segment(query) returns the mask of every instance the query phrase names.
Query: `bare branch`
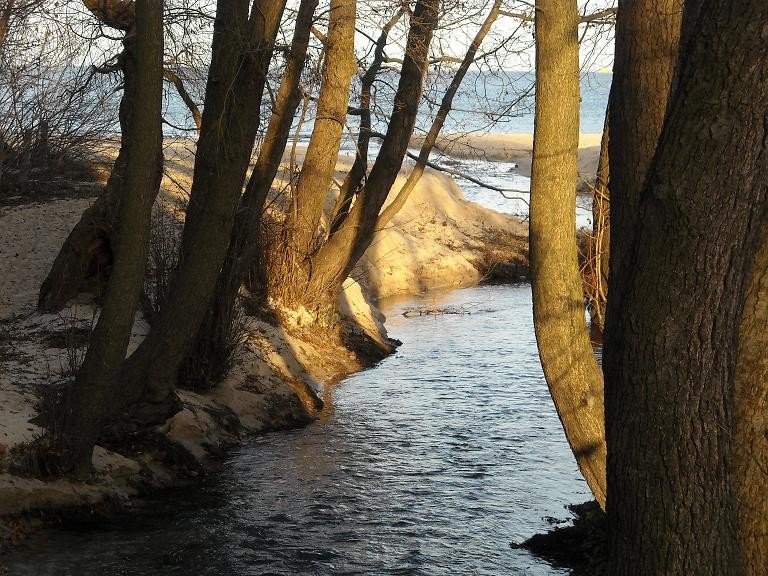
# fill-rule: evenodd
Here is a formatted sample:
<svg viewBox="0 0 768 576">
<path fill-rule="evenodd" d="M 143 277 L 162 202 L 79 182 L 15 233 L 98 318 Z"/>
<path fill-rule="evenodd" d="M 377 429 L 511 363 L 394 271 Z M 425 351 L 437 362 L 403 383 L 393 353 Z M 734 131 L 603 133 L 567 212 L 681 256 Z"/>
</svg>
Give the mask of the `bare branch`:
<svg viewBox="0 0 768 576">
<path fill-rule="evenodd" d="M 175 87 L 179 95 L 189 110 L 193 118 L 198 132 L 200 131 L 202 120 L 202 116 L 199 109 L 184 86 L 183 80 L 174 72 L 168 69 L 163 69 L 163 75 L 164 79 L 172 83 Z"/>
</svg>

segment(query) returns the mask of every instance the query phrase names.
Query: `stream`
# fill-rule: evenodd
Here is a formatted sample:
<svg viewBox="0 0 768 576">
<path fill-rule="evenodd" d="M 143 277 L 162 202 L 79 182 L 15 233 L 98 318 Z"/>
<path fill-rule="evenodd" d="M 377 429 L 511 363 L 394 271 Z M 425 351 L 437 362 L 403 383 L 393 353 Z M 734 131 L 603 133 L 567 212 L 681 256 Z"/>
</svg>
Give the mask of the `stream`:
<svg viewBox="0 0 768 576">
<path fill-rule="evenodd" d="M 4 559 L 9 575 L 353 575 L 560 575 L 569 573 L 510 545 L 551 527 L 554 520 L 570 517 L 564 505 L 590 499 L 566 442 L 541 373 L 532 325 L 530 285 L 476 287 L 403 300 L 385 307 L 390 335 L 404 341 L 399 350 L 374 368 L 349 377 L 331 390 L 332 407 L 324 418 L 304 429 L 256 437 L 229 455 L 223 470 L 206 479 L 202 488 L 142 501 L 125 521 L 81 530 L 49 530 L 34 537 L 23 549 Z M 450 307 L 455 314 L 405 317 L 400 313 L 405 306 Z"/>
</svg>

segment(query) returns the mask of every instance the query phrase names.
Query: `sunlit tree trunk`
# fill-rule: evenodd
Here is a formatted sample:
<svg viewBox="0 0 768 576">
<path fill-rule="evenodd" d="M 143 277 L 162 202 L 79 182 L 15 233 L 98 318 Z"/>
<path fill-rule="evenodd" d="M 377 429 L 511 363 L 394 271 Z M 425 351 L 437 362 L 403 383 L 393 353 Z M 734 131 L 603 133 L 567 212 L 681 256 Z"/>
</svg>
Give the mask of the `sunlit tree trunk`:
<svg viewBox="0 0 768 576">
<path fill-rule="evenodd" d="M 544 374 L 567 437 L 581 471 L 600 505 L 605 506 L 606 494 L 605 474 L 606 452 L 604 436 L 602 375 L 592 351 L 587 330 L 577 251 L 575 218 L 578 144 L 579 138 L 579 54 L 578 31 L 579 14 L 576 0 L 539 0 L 536 4 L 536 93 L 534 143 L 531 185 L 529 238 L 535 332 Z"/>
<path fill-rule="evenodd" d="M 369 154 L 369 147 L 372 134 L 372 115 L 371 111 L 373 86 L 386 59 L 385 49 L 391 30 L 399 21 L 405 12 L 405 8 L 401 7 L 397 11 L 383 27 L 375 45 L 373 61 L 361 78 L 361 91 L 358 112 L 360 116 L 359 131 L 356 146 L 355 160 L 352 167 L 345 177 L 331 219 L 330 234 L 336 232 L 348 214 L 354 199 L 368 170 Z"/>
<path fill-rule="evenodd" d="M 309 296 L 317 309 L 332 309 L 342 284 L 372 241 L 380 211 L 398 174 L 414 128 L 428 63 L 429 48 L 434 30 L 437 25 L 439 10 L 439 0 L 420 0 L 413 10 L 404 59 L 389 125 L 379 153 L 364 186 L 360 191 L 354 205 L 340 227 L 320 249 L 312 260 L 311 275 L 302 289 L 305 302 Z"/>
<path fill-rule="evenodd" d="M 699 18 L 693 18 L 686 7 L 682 35 L 691 39 L 681 49 L 676 85 L 651 167 L 635 213 L 636 231 L 621 247 L 624 263 L 618 270 L 621 292 L 614 291 L 615 258 L 611 267 L 611 301 L 608 322 L 604 361 L 606 373 L 606 428 L 609 451 L 608 474 L 609 573 L 615 576 L 649 574 L 681 575 L 698 574 L 739 576 L 745 569 L 739 543 L 739 484 L 734 465 L 734 401 L 742 310 L 758 248 L 768 224 L 768 145 L 766 141 L 765 112 L 768 107 L 768 46 L 765 41 L 768 6 L 761 0 L 734 3 L 723 0 L 704 0 Z M 612 198 L 613 215 L 629 199 Z M 613 239 L 620 229 L 614 217 Z"/>
<path fill-rule="evenodd" d="M 322 72 L 322 82 L 317 104 L 317 115 L 296 187 L 293 210 L 289 215 L 288 227 L 291 232 L 292 249 L 296 251 L 296 257 L 300 260 L 307 258 L 313 252 L 323 209 L 335 169 L 346 120 L 351 79 L 356 69 L 354 42 L 356 15 L 356 2 L 352 0 L 332 0 L 329 15 L 328 32 L 325 43 L 325 60 Z"/>
</svg>

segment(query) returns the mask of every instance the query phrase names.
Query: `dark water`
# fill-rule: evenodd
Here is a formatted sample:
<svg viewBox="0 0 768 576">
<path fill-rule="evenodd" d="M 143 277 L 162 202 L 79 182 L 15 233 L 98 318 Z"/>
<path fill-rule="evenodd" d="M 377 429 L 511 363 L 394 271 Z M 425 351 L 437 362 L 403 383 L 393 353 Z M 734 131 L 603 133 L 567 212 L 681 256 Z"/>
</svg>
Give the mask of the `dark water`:
<svg viewBox="0 0 768 576">
<path fill-rule="evenodd" d="M 508 545 L 550 527 L 547 517 L 567 518 L 565 504 L 587 500 L 588 493 L 566 444 L 541 375 L 531 322 L 530 287 L 493 286 L 468 289 L 403 303 L 462 307 L 470 314 L 407 318 L 390 309 L 389 332 L 405 342 L 398 352 L 373 369 L 353 376 L 332 389 L 334 411 L 306 429 L 260 437 L 230 455 L 223 472 L 209 479 L 203 489 L 146 502 L 126 523 L 84 531 L 53 531 L 35 538 L 24 551 L 6 559 L 9 575 L 245 575 L 268 574 L 303 575 L 369 574 L 394 575 L 547 575 L 567 573 Z"/>
</svg>

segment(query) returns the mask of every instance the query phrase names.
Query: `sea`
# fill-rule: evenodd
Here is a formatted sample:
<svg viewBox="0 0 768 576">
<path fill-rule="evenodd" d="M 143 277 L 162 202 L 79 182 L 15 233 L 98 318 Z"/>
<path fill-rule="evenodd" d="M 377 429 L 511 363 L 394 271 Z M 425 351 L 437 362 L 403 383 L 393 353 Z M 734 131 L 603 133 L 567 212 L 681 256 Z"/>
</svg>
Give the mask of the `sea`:
<svg viewBox="0 0 768 576">
<path fill-rule="evenodd" d="M 477 134 L 532 134 L 534 126 L 535 77 L 533 71 L 500 71 L 492 73 L 468 72 L 454 101 L 453 109 L 446 119 L 442 134 L 472 133 Z M 457 177 L 466 198 L 499 211 L 526 218 L 528 211 L 529 178 L 519 173 L 516 162 L 454 157 L 436 152 L 431 160 L 482 182 L 482 184 Z M 581 77 L 581 98 L 580 133 L 602 133 L 612 76 L 610 72 L 586 72 Z M 415 132 L 424 132 L 430 127 L 446 86 L 445 80 L 437 76 L 428 76 Z M 164 107 L 166 120 L 165 133 L 168 137 L 190 136 L 193 132 L 178 128 L 192 126 L 191 118 L 185 106 L 168 90 Z M 373 106 L 374 114 L 373 129 L 381 133 L 386 132 L 386 119 L 391 112 L 396 76 L 389 81 L 385 78 L 376 87 Z M 340 155 L 354 157 L 358 130 L 358 117 L 350 114 L 340 151 Z M 296 122 L 292 133 L 297 134 L 299 145 L 306 145 L 311 135 L 314 116 L 313 106 L 311 102 L 302 123 Z M 577 211 L 577 226 L 587 227 L 591 226 L 591 207 L 588 199 L 580 199 Z M 375 159 L 380 143 L 375 139 L 371 142 L 370 157 Z M 351 105 L 355 102 L 354 95 L 359 87 L 353 83 Z M 487 188 L 483 184 L 503 189 L 503 193 Z"/>
</svg>

